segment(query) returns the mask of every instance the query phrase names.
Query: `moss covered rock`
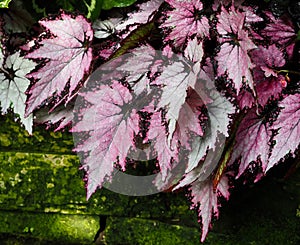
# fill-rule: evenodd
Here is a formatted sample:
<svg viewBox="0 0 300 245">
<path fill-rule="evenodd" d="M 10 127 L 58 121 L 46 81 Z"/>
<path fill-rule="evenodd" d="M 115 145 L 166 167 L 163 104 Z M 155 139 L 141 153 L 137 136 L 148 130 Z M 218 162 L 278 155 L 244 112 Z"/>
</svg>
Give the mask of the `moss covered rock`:
<svg viewBox="0 0 300 245">
<path fill-rule="evenodd" d="M 0 239 L 2 244 L 90 244 L 95 240 L 101 244 L 197 244 L 200 239 L 200 230 L 195 211 L 189 209 L 189 203 L 184 193 L 159 193 L 155 195 L 142 197 L 131 197 L 118 194 L 105 189 L 99 190 L 87 202 L 83 179 L 83 172 L 79 170 L 80 163 L 78 158 L 72 151 L 72 136 L 68 133 L 54 133 L 38 127 L 32 136 L 28 135 L 20 126 L 8 117 L 0 117 L 1 124 L 0 136 Z M 299 233 L 300 229 L 300 217 L 299 213 L 300 197 L 300 173 L 299 168 L 290 178 L 282 179 L 283 175 L 277 175 L 283 170 L 278 166 L 276 175 L 272 173 L 258 184 L 251 186 L 247 185 L 233 190 L 230 202 L 224 202 L 219 221 L 214 222 L 213 230 L 209 233 L 205 244 L 296 244 L 300 243 Z"/>
</svg>

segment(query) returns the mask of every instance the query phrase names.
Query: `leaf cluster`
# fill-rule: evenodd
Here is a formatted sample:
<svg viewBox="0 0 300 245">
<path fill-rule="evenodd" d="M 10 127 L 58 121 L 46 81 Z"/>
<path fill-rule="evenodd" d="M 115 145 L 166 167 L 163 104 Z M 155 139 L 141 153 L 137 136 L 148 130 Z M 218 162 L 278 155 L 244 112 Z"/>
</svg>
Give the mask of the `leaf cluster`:
<svg viewBox="0 0 300 245">
<path fill-rule="evenodd" d="M 205 239 L 213 217 L 218 217 L 221 199 L 228 199 L 236 178 L 243 178 L 247 181 L 258 181 L 266 175 L 269 170 L 289 157 L 299 156 L 300 122 L 300 83 L 299 14 L 289 5 L 280 1 L 266 1 L 220 0 L 210 1 L 152 0 L 148 1 L 120 0 L 109 1 L 103 0 L 79 1 L 71 0 L 48 2 L 33 0 L 1 1 L 0 26 L 1 45 L 0 60 L 0 93 L 1 113 L 5 114 L 10 110 L 20 117 L 20 121 L 31 134 L 34 124 L 46 124 L 48 128 L 71 131 L 75 139 L 74 150 L 81 156 L 82 168 L 86 172 L 87 198 L 111 179 L 116 168 L 125 171 L 142 164 L 157 172 L 153 184 L 158 191 L 186 188 L 193 208 L 197 209 L 202 229 L 201 242 Z"/>
</svg>

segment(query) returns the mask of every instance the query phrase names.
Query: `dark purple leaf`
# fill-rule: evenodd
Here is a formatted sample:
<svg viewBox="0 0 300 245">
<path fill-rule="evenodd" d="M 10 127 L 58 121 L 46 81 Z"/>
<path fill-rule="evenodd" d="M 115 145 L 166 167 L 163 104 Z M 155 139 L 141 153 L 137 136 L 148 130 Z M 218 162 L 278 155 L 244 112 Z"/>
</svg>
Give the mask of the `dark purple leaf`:
<svg viewBox="0 0 300 245">
<path fill-rule="evenodd" d="M 268 78 L 258 84 L 256 87 L 258 102 L 260 105 L 265 106 L 270 99 L 278 99 L 280 96 L 285 85 L 285 83 L 286 81 L 284 76 L 282 75 L 278 75 L 278 77 L 274 77 Z"/>
<path fill-rule="evenodd" d="M 232 164 L 235 160 L 240 159 L 239 170 L 238 177 L 248 168 L 251 162 L 255 162 L 259 159 L 262 165 L 263 170 L 265 170 L 267 166 L 268 158 L 270 147 L 269 143 L 272 135 L 272 133 L 268 124 L 264 122 L 263 118 L 260 118 L 256 113 L 255 108 L 250 110 L 240 124 L 239 128 L 236 134 L 235 144 L 230 161 Z"/>
<path fill-rule="evenodd" d="M 285 76 L 277 74 L 279 69 L 285 65 L 285 59 L 283 54 L 274 44 L 266 48 L 260 45 L 257 50 L 253 50 L 251 53 L 251 57 L 253 61 L 256 66 L 253 70 L 253 76 L 255 83 L 257 101 L 261 106 L 265 106 L 270 99 L 278 99 L 281 93 L 284 86 Z M 247 107 L 251 107 L 255 103 L 255 99 L 251 93 L 247 91 L 242 91 L 238 97 L 238 101 L 241 108 Z"/>
<path fill-rule="evenodd" d="M 270 38 L 271 41 L 276 44 L 285 45 L 289 43 L 292 40 L 296 38 L 296 35 L 294 27 L 291 20 L 283 17 L 276 19 L 271 12 L 265 12 L 268 17 L 270 21 L 262 32 L 263 35 Z"/>
<path fill-rule="evenodd" d="M 247 89 L 242 89 L 238 96 L 237 97 L 237 101 L 240 109 L 249 108 L 250 108 L 255 104 L 255 100 L 252 93 L 251 92 L 246 90 Z"/>
<path fill-rule="evenodd" d="M 251 54 L 252 61 L 253 61 L 257 68 L 261 69 L 264 73 L 265 77 L 270 77 L 271 75 L 277 77 L 277 72 L 273 69 L 281 67 L 285 65 L 285 59 L 282 51 L 280 51 L 274 44 L 272 45 L 271 45 L 266 48 L 262 46 L 259 46 L 258 49 L 252 51 Z"/>
</svg>

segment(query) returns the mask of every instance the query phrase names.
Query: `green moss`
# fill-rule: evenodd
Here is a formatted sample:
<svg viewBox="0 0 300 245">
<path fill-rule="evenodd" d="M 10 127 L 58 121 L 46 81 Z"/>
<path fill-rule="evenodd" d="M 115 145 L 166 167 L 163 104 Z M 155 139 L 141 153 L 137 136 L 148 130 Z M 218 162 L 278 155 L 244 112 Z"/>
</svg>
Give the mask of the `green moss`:
<svg viewBox="0 0 300 245">
<path fill-rule="evenodd" d="M 6 147 L 10 146 L 11 144 L 11 140 L 10 142 L 9 138 L 7 134 L 1 134 L 0 137 L 0 145 Z"/>
<path fill-rule="evenodd" d="M 6 190 L 4 189 L 6 189 L 5 182 L 1 180 L 0 183 L 0 189 Z"/>
<path fill-rule="evenodd" d="M 87 203 L 83 179 L 83 173 L 78 170 L 79 162 L 77 156 L 71 155 L 62 155 L 37 153 L 7 152 L 0 152 L 0 160 L 2 163 L 0 166 L 0 181 L 1 185 L 0 198 L 0 209 L 9 209 L 44 212 L 45 211 L 60 212 L 90 214 L 100 214 L 121 216 L 122 215 L 128 215 L 129 217 L 154 218 L 158 219 L 162 216 L 166 219 L 171 220 L 175 217 L 181 220 L 194 220 L 194 224 L 197 225 L 194 216 L 194 212 L 189 210 L 187 202 L 183 194 L 166 194 L 162 193 L 155 195 L 150 199 L 147 197 L 133 197 L 123 196 L 104 189 L 97 191 Z"/>
<path fill-rule="evenodd" d="M 71 152 L 73 144 L 71 135 L 67 133 L 51 133 L 42 128 L 37 128 L 31 137 L 17 124 L 10 117 L 0 117 L 0 217 L 0 234 L 16 234 L 20 237 L 35 237 L 37 244 L 49 244 L 51 239 L 55 244 L 64 243 L 90 243 L 99 227 L 98 215 L 108 215 L 105 237 L 107 244 L 199 244 L 200 232 L 195 211 L 189 209 L 189 204 L 184 193 L 159 193 L 150 197 L 135 197 L 123 196 L 105 189 L 98 190 L 87 202 L 83 179 L 83 172 L 78 170 L 80 163 L 78 157 Z M 299 232 L 300 218 L 300 171 L 298 170 L 293 177 L 285 181 L 280 181 L 269 178 L 257 184 L 253 188 L 243 187 L 238 190 L 233 191 L 230 201 L 223 204 L 220 220 L 216 221 L 204 244 L 220 245 L 233 244 L 300 244 Z"/>
<path fill-rule="evenodd" d="M 18 213 L 12 212 L 6 212 L 0 211 L 0 221 L 1 219 L 0 233 L 6 233 L 26 235 L 32 237 L 47 239 L 47 238 L 51 238 L 52 241 L 56 241 L 68 243 L 72 243 L 90 244 L 93 240 L 96 233 L 99 228 L 99 219 L 97 216 L 81 215 L 69 215 L 48 213 L 50 214 L 41 213 L 37 214 L 25 212 Z"/>
<path fill-rule="evenodd" d="M 38 152 L 61 153 L 74 154 L 72 151 L 73 143 L 73 139 L 71 133 L 52 132 L 47 130 L 43 127 L 35 127 L 34 130 L 33 135 L 29 135 L 27 131 L 22 127 L 21 127 L 19 123 L 14 121 L 13 115 L 8 114 L 4 116 L 0 116 L 0 122 L 1 126 L 0 131 L 0 151 L 7 152 Z"/>
<path fill-rule="evenodd" d="M 48 189 L 52 188 L 56 185 L 54 183 L 46 183 Z"/>
<path fill-rule="evenodd" d="M 49 154 L 4 152 L 6 153 L 0 153 L 0 160 L 2 163 L 0 166 L 1 175 L 0 180 L 2 184 L 7 189 L 1 189 L 2 198 L 0 207 L 4 209 L 11 208 L 17 209 L 25 207 L 30 210 L 37 210 L 37 207 L 42 210 L 46 207 L 54 205 L 61 206 L 62 203 L 68 203 L 68 200 L 76 199 L 78 201 L 85 200 L 85 192 L 81 176 L 79 174 L 77 166 L 79 165 L 77 157 L 70 155 L 57 155 Z M 69 171 L 67 170 L 73 168 L 77 168 L 77 176 L 73 176 L 74 171 Z M 68 190 L 64 190 L 66 186 L 68 186 Z"/>
<path fill-rule="evenodd" d="M 162 244 L 166 245 L 187 244 L 199 244 L 199 232 L 197 229 L 176 225 L 171 225 L 161 222 L 153 220 L 149 220 L 134 218 L 109 218 L 107 221 L 107 227 L 105 230 L 105 240 L 107 244 L 141 244 L 145 245 Z"/>
</svg>

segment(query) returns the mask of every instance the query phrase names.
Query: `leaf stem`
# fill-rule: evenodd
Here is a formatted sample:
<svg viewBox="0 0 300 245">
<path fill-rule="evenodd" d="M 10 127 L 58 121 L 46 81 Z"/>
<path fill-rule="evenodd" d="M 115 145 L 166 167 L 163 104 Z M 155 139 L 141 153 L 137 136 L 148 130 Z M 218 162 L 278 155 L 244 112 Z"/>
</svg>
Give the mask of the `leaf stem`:
<svg viewBox="0 0 300 245">
<path fill-rule="evenodd" d="M 297 75 L 300 75 L 300 72 L 291 70 L 280 70 L 275 72 L 280 73 L 289 73 Z"/>
<path fill-rule="evenodd" d="M 238 130 L 239 126 L 245 115 L 244 109 L 243 111 L 242 109 L 234 120 L 233 128 L 229 137 L 226 141 L 224 150 L 218 164 L 218 168 L 214 175 L 213 180 L 213 188 L 215 192 L 216 190 L 218 185 L 224 172 L 225 172 L 227 165 L 231 158 L 235 143 L 236 134 Z"/>
</svg>

